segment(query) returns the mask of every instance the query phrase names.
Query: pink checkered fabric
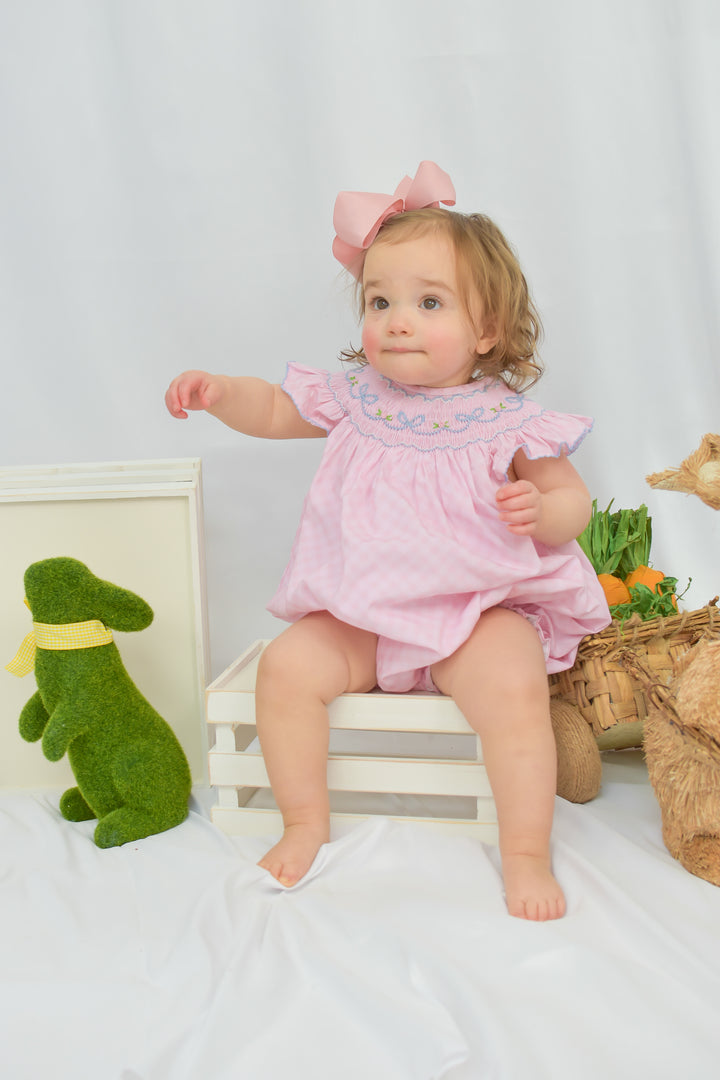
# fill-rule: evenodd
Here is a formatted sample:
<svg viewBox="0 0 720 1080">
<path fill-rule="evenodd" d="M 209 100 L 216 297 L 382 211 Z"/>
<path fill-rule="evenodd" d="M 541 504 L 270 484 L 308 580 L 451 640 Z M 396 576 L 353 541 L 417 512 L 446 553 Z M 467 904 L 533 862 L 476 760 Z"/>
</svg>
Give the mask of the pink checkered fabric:
<svg viewBox="0 0 720 1080">
<path fill-rule="evenodd" d="M 497 515 L 495 496 L 519 447 L 532 459 L 573 452 L 593 425 L 589 418 L 547 411 L 494 379 L 439 389 L 411 387 L 391 382 L 368 366 L 333 374 L 290 363 L 283 385 L 305 419 L 329 432 L 324 455 L 305 502 L 290 560 L 268 610 L 290 623 L 312 611 L 327 610 L 343 621 L 378 635 L 378 681 L 381 688 L 397 692 L 427 685 L 427 667 L 453 653 L 469 636 L 484 610 L 501 604 L 522 612 L 534 622 L 543 643 L 549 672 L 571 667 L 580 639 L 608 625 L 608 608 L 593 569 L 575 542 L 552 548 L 509 532 Z"/>
</svg>

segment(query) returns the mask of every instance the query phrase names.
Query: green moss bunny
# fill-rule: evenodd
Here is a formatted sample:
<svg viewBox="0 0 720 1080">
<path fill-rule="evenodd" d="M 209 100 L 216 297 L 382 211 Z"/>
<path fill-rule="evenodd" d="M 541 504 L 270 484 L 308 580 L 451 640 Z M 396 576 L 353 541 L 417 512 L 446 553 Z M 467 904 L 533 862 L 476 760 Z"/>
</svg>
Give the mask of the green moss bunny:
<svg viewBox="0 0 720 1080">
<path fill-rule="evenodd" d="M 33 563 L 24 576 L 27 601 L 33 616 L 37 646 L 34 668 L 38 689 L 23 708 L 19 720 L 20 735 L 30 743 L 42 739 L 43 754 L 51 761 L 59 761 L 66 752 L 77 783 L 60 797 L 61 814 L 69 821 L 99 819 L 93 838 L 100 848 L 117 846 L 172 828 L 187 818 L 191 779 L 188 761 L 172 729 L 141 694 L 126 671 L 119 652 L 106 628 L 134 632 L 148 627 L 154 612 L 141 597 L 95 576 L 82 562 L 64 556 Z M 86 635 L 91 644 L 80 644 Z"/>
</svg>

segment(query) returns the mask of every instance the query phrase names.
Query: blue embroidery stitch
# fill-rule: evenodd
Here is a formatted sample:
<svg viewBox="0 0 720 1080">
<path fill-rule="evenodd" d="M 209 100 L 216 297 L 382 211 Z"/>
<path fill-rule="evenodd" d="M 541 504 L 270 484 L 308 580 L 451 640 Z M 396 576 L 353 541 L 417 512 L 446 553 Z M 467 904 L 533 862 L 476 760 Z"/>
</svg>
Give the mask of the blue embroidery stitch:
<svg viewBox="0 0 720 1080">
<path fill-rule="evenodd" d="M 486 415 L 486 411 L 482 406 L 478 406 L 469 413 L 459 412 L 453 413 L 451 418 L 441 421 L 432 421 L 432 427 L 423 429 L 422 425 L 428 422 L 425 413 L 410 419 L 404 411 L 399 412 L 396 418 L 379 407 L 372 412 L 369 407 L 377 403 L 380 398 L 355 374 L 347 374 L 347 379 L 350 385 L 350 395 L 359 401 L 364 415 L 371 421 L 381 423 L 393 431 L 411 430 L 418 434 L 432 436 L 447 430 L 460 434 L 474 425 L 485 427 L 494 424 L 501 410 L 505 412 L 520 410 L 524 404 L 522 396 L 509 391 L 506 398 L 496 407 L 491 407 L 488 411 L 491 415 Z M 476 393 L 487 393 L 494 384 L 477 388 Z M 409 397 L 414 395 L 409 394 L 403 388 L 398 386 L 397 390 Z M 429 396 L 418 393 L 417 396 L 429 402 Z M 436 399 L 451 401 L 453 397 Z M 451 425 L 453 419 L 457 424 Z"/>
<path fill-rule="evenodd" d="M 357 390 L 357 394 L 352 394 L 360 400 L 363 407 L 363 411 L 365 411 L 365 405 L 371 405 L 378 401 L 378 395 L 372 393 L 366 385 L 360 384 L 359 385 L 356 379 L 354 385 Z"/>
<path fill-rule="evenodd" d="M 486 411 L 480 406 L 469 413 L 457 413 L 452 416 L 461 426 L 452 428 L 450 420 L 433 420 L 423 413 L 411 418 L 403 411 L 399 411 L 395 419 L 380 408 L 374 413 L 365 406 L 378 402 L 378 395 L 372 393 L 368 385 L 360 382 L 361 371 L 336 375 L 327 372 L 326 385 L 351 424 L 361 436 L 376 440 L 389 448 L 404 448 L 416 450 L 423 454 L 459 450 L 475 443 L 491 444 L 498 437 L 510 436 L 545 416 L 547 411 L 532 400 L 525 400 L 522 394 L 508 390 L 504 399 Z M 414 401 L 420 399 L 436 405 L 442 403 L 454 404 L 458 398 L 471 397 L 501 391 L 503 387 L 500 380 L 472 384 L 472 394 L 453 393 L 451 387 L 447 396 L 423 394 L 419 389 L 408 389 L 369 369 L 367 377 L 384 382 L 395 397 L 403 396 Z M 371 427 L 362 426 L 343 403 L 338 379 L 345 383 L 352 398 L 360 403 L 362 414 Z M 592 422 L 577 437 L 570 447 L 565 439 L 559 448 L 553 447 L 550 454 L 543 448 L 539 456 L 558 456 L 560 452 L 573 452 L 592 428 Z M 529 457 L 537 457 L 539 452 L 523 442 L 514 444 L 513 452 L 523 446 Z M 402 431 L 407 431 L 426 441 L 428 445 L 398 437 Z M 463 441 L 445 442 L 449 436 L 462 435 L 466 430 L 470 436 Z M 383 435 L 383 430 L 395 433 L 396 438 L 389 440 Z M 507 413 L 518 412 L 517 420 L 510 422 Z M 431 423 L 433 427 L 421 428 L 425 423 Z M 550 437 L 550 446 L 557 440 Z M 501 422 L 502 412 L 507 415 Z"/>
<path fill-rule="evenodd" d="M 397 439 L 388 442 L 382 435 L 382 427 L 389 428 L 388 424 L 381 424 L 375 433 L 363 429 L 348 411 L 339 391 L 339 381 L 355 386 L 359 383 L 358 375 L 346 372 L 337 374 L 325 371 L 324 385 L 341 411 L 354 429 L 363 437 L 373 439 L 389 448 L 408 448 L 423 454 L 433 454 L 437 452 L 452 452 L 478 442 L 488 445 L 498 436 L 509 436 L 520 431 L 529 423 L 531 433 L 535 422 L 550 414 L 533 400 L 525 402 L 521 395 L 510 392 L 504 401 L 514 404 L 513 412 L 525 405 L 530 407 L 527 415 L 520 414 L 515 423 L 506 423 L 499 431 L 493 431 L 484 426 L 476 429 L 479 437 L 455 445 L 428 440 L 435 445 L 424 446 L 419 443 Z M 502 467 L 506 469 L 513 454 L 522 448 L 530 459 L 548 456 L 558 457 L 561 453 L 573 454 L 593 427 L 593 421 L 588 419 L 572 442 L 549 435 L 546 442 L 542 434 L 537 433 L 537 442 L 517 441 L 505 442 L 503 451 L 508 456 Z M 427 401 L 449 401 L 463 395 L 453 394 L 443 397 L 408 392 L 403 388 L 376 374 L 375 378 L 382 378 L 394 392 L 412 398 L 419 397 Z M 413 431 L 426 421 L 425 413 L 413 418 L 409 418 L 401 411 L 396 419 L 405 429 Z M 305 413 L 296 402 L 296 406 L 304 418 L 331 433 L 335 422 L 327 423 Z M 449 430 L 449 421 L 439 422 L 433 421 L 434 432 L 417 432 L 422 436 Z M 497 383 L 473 387 L 473 394 L 483 394 L 496 387 Z M 289 363 L 283 386 L 295 401 L 294 393 L 285 385 L 292 367 L 299 366 Z M 565 418 L 579 421 L 585 418 L 570 415 Z M 364 387 L 366 397 L 369 390 Z"/>
<path fill-rule="evenodd" d="M 420 414 L 412 418 L 408 417 L 402 410 L 397 415 L 397 420 L 401 428 L 405 428 L 411 430 L 419 428 L 426 420 L 425 414 Z"/>
</svg>

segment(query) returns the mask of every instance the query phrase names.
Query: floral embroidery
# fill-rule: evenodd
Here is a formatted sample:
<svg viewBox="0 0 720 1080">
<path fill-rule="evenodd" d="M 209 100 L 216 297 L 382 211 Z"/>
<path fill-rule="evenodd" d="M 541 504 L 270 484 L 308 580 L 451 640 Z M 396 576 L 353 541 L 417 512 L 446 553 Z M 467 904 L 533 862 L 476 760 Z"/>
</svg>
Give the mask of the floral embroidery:
<svg viewBox="0 0 720 1080">
<path fill-rule="evenodd" d="M 491 407 L 478 406 L 469 412 L 458 411 L 458 400 L 464 395 L 451 393 L 446 397 L 433 398 L 420 392 L 416 395 L 410 394 L 401 387 L 393 387 L 395 394 L 402 394 L 410 398 L 419 397 L 430 403 L 436 403 L 436 407 L 431 410 L 437 417 L 438 405 L 446 415 L 436 419 L 424 412 L 410 418 L 402 409 L 395 415 L 378 405 L 379 397 L 357 374 L 349 374 L 345 377 L 350 385 L 350 393 L 360 404 L 363 413 L 371 422 L 379 422 L 395 432 L 411 430 L 418 435 L 433 436 L 443 432 L 462 433 L 475 426 L 485 429 L 496 424 L 501 413 L 513 412 L 523 408 L 524 397 L 509 390 L 503 400 Z M 496 383 L 489 383 L 486 387 L 478 386 L 475 390 L 475 394 L 482 394 L 498 388 Z"/>
<path fill-rule="evenodd" d="M 298 386 L 300 415 L 331 433 L 335 430 L 346 432 L 345 420 L 362 437 L 388 448 L 409 449 L 430 455 L 464 450 L 476 445 L 492 453 L 492 459 L 500 472 L 504 471 L 516 450 L 522 448 L 530 458 L 571 454 L 592 428 L 592 420 L 585 417 L 546 411 L 536 402 L 510 390 L 499 380 L 484 380 L 456 387 L 434 389 L 411 387 L 395 383 L 369 368 L 335 373 L 317 371 L 290 363 L 284 386 L 294 401 L 292 375 L 308 378 L 309 397 L 307 403 Z"/>
</svg>

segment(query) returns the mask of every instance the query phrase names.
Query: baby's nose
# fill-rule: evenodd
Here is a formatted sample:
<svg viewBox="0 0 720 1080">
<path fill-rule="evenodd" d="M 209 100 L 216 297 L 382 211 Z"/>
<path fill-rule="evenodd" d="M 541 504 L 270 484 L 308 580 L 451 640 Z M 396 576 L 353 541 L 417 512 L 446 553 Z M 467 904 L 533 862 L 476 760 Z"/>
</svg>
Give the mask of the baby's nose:
<svg viewBox="0 0 720 1080">
<path fill-rule="evenodd" d="M 411 328 L 411 320 L 408 313 L 399 307 L 392 309 L 388 322 L 388 331 L 392 334 L 406 334 L 410 332 Z"/>
</svg>

